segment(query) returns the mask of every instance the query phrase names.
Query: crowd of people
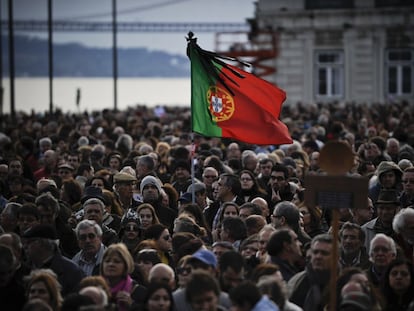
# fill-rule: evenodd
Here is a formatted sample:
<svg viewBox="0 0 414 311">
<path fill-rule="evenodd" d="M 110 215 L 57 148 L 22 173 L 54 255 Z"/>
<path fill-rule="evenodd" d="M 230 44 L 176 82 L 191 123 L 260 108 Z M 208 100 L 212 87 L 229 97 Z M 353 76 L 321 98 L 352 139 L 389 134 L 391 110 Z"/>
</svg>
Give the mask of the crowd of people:
<svg viewBox="0 0 414 311">
<path fill-rule="evenodd" d="M 2 310 L 121 310 L 171 311 L 260 310 L 310 311 L 329 310 L 414 310 L 414 252 L 414 107 L 407 102 L 383 104 L 359 105 L 341 103 L 285 106 L 280 117 L 288 125 L 293 144 L 260 146 L 247 144 L 227 138 L 207 138 L 191 132 L 191 110 L 183 107 L 136 107 L 121 111 L 106 110 L 80 114 L 61 113 L 46 114 L 18 112 L 15 116 L 3 115 L 0 125 L 0 305 Z M 365 205 L 338 208 L 339 226 L 338 241 L 334 241 L 331 209 L 305 202 L 306 175 L 326 175 L 319 162 L 320 152 L 329 141 L 340 141 L 352 151 L 355 165 L 345 174 L 367 179 L 368 195 Z M 329 281 L 334 274 L 338 278 L 334 289 Z M 332 260 L 337 261 L 337 271 L 332 270 Z"/>
</svg>

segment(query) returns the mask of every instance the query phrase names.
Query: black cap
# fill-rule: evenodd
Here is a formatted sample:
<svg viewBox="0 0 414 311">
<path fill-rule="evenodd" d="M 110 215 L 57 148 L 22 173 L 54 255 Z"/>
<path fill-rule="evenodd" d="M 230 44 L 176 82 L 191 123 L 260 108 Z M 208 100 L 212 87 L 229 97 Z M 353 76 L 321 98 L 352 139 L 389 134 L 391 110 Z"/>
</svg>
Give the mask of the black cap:
<svg viewBox="0 0 414 311">
<path fill-rule="evenodd" d="M 98 187 L 94 186 L 89 186 L 84 189 L 84 193 L 82 197 L 81 198 L 81 203 L 84 204 L 87 200 L 92 198 L 96 198 L 100 200 L 105 204 L 106 204 L 106 201 L 103 195 L 102 189 Z"/>
</svg>

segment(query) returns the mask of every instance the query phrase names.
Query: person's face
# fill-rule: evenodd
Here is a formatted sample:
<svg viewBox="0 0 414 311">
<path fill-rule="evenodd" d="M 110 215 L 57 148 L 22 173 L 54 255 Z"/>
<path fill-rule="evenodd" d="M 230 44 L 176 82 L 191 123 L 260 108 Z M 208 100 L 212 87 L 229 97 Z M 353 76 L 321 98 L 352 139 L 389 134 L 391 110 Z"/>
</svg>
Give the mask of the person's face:
<svg viewBox="0 0 414 311">
<path fill-rule="evenodd" d="M 210 290 L 211 291 L 206 291 L 199 295 L 197 295 L 191 298 L 191 303 L 190 301 L 191 306 L 194 311 L 215 311 L 217 310 L 218 302 L 218 297 L 214 291 Z"/>
<path fill-rule="evenodd" d="M 396 175 L 394 171 L 389 171 L 383 173 L 380 178 L 380 182 L 383 188 L 393 188 L 396 182 Z"/>
<path fill-rule="evenodd" d="M 172 239 L 168 229 L 165 229 L 158 240 L 157 241 L 159 247 L 161 251 L 167 252 L 172 250 Z"/>
<path fill-rule="evenodd" d="M 272 166 L 273 166 L 271 162 L 265 162 L 267 163 L 260 164 L 260 173 L 265 177 L 269 177 L 271 173 Z"/>
<path fill-rule="evenodd" d="M 373 216 L 374 212 L 374 209 L 373 204 L 371 200 L 369 200 L 367 206 L 362 208 L 355 208 L 353 211 L 354 215 L 362 222 L 360 223 L 365 223 L 371 220 Z"/>
<path fill-rule="evenodd" d="M 252 188 L 254 184 L 254 182 L 252 178 L 249 174 L 245 173 L 241 175 L 240 180 L 241 184 L 241 188 L 244 190 L 248 190 Z"/>
<path fill-rule="evenodd" d="M 3 180 L 7 178 L 9 169 L 7 164 L 0 164 L 0 180 L 1 178 Z"/>
<path fill-rule="evenodd" d="M 32 284 L 29 290 L 28 296 L 28 300 L 32 300 L 36 298 L 40 299 L 44 301 L 49 304 L 51 302 L 50 300 L 51 298 L 46 286 L 44 282 L 39 281 Z"/>
<path fill-rule="evenodd" d="M 222 227 L 221 228 L 221 229 L 219 233 L 221 241 L 231 241 L 229 240 L 230 238 L 228 232 Z"/>
<path fill-rule="evenodd" d="M 84 219 L 93 220 L 97 223 L 100 224 L 102 223 L 103 215 L 103 210 L 101 206 L 97 203 L 92 203 L 94 204 L 89 204 L 84 207 L 84 213 L 85 211 L 84 218 Z"/>
<path fill-rule="evenodd" d="M 384 224 L 391 225 L 394 217 L 396 213 L 398 208 L 397 205 L 393 204 L 378 204 L 377 207 L 377 211 L 378 217 L 382 222 Z"/>
<path fill-rule="evenodd" d="M 279 215 L 277 211 L 277 209 L 276 208 L 273 212 L 273 214 L 271 216 L 271 220 L 273 227 L 278 228 L 282 227 L 283 226 L 282 221 L 282 216 Z"/>
<path fill-rule="evenodd" d="M 119 183 L 117 186 L 117 190 L 120 197 L 124 199 L 128 200 L 132 199 L 134 192 L 134 184 L 133 182 L 129 182 L 127 183 Z"/>
<path fill-rule="evenodd" d="M 357 273 L 353 275 L 352 275 L 349 281 L 350 282 L 355 282 L 361 284 L 364 288 L 368 288 L 369 286 L 369 280 L 366 274 L 364 273 Z"/>
<path fill-rule="evenodd" d="M 177 167 L 175 171 L 175 175 L 177 179 L 188 179 L 190 176 L 190 172 L 186 169 L 182 167 Z"/>
<path fill-rule="evenodd" d="M 110 158 L 109 162 L 109 166 L 111 170 L 116 170 L 117 172 L 120 168 L 121 164 L 118 158 L 114 157 L 113 157 L 111 158 Z"/>
<path fill-rule="evenodd" d="M 101 239 L 96 233 L 93 227 L 89 227 L 85 229 L 81 229 L 79 232 L 78 240 L 79 248 L 85 252 L 86 253 L 91 255 L 95 255 L 99 250 L 101 245 Z"/>
<path fill-rule="evenodd" d="M 290 230 L 289 233 L 291 237 L 292 241 L 290 246 L 292 254 L 298 258 L 301 258 L 302 256 L 302 252 L 301 250 L 302 244 L 299 240 L 297 234 L 292 230 Z"/>
<path fill-rule="evenodd" d="M 156 290 L 150 297 L 148 301 L 147 308 L 148 311 L 166 311 L 170 309 L 171 303 L 170 297 L 166 289 L 162 288 Z"/>
<path fill-rule="evenodd" d="M 219 199 L 218 196 L 219 190 L 218 181 L 214 181 L 212 184 L 212 192 L 213 200 L 217 200 Z"/>
<path fill-rule="evenodd" d="M 391 288 L 398 293 L 402 293 L 404 292 L 409 288 L 412 281 L 410 272 L 408 266 L 404 264 L 400 265 L 399 265 L 392 268 L 389 274 L 389 283 Z"/>
<path fill-rule="evenodd" d="M 237 210 L 235 206 L 230 205 L 226 207 L 223 214 L 224 217 L 234 217 L 238 216 Z"/>
<path fill-rule="evenodd" d="M 212 250 L 217 259 L 218 261 L 219 259 L 223 253 L 224 253 L 229 250 L 229 249 L 219 245 L 215 245 L 217 246 L 214 246 Z"/>
<path fill-rule="evenodd" d="M 219 178 L 218 183 L 218 190 L 217 195 L 218 199 L 224 199 L 229 192 L 230 192 L 230 188 L 225 184 L 226 182 L 226 178 Z"/>
<path fill-rule="evenodd" d="M 124 262 L 120 256 L 120 255 L 114 253 L 104 258 L 103 263 L 103 275 L 106 277 L 119 278 L 125 276 L 126 272 L 126 267 Z"/>
<path fill-rule="evenodd" d="M 286 182 L 285 177 L 283 172 L 277 171 L 273 171 L 272 173 L 271 171 L 271 176 L 269 182 L 272 188 L 275 190 L 283 189 L 284 186 L 285 188 Z"/>
<path fill-rule="evenodd" d="M 140 219 L 142 228 L 145 229 L 153 223 L 153 216 L 150 209 L 146 209 L 144 208 L 140 210 L 138 214 Z"/>
<path fill-rule="evenodd" d="M 414 217 L 410 216 L 406 216 L 405 221 L 404 220 L 405 225 L 400 230 L 403 237 L 407 240 L 409 244 L 413 245 L 414 243 Z"/>
<path fill-rule="evenodd" d="M 158 190 L 156 186 L 154 185 L 148 184 L 142 190 L 142 194 L 144 202 L 153 202 L 158 200 L 159 196 Z"/>
<path fill-rule="evenodd" d="M 316 241 L 311 247 L 311 264 L 313 269 L 316 270 L 329 270 L 330 264 L 330 260 L 332 252 L 332 244 L 319 241 Z"/>
<path fill-rule="evenodd" d="M 357 229 L 345 229 L 342 234 L 341 241 L 341 248 L 345 255 L 349 254 L 353 254 L 357 253 L 360 249 L 362 245 L 362 244 L 359 238 L 359 233 Z"/>
<path fill-rule="evenodd" d="M 54 224 L 57 215 L 54 214 L 52 210 L 47 208 L 42 205 L 38 205 L 37 208 L 39 212 L 39 222 L 42 224 Z"/>
<path fill-rule="evenodd" d="M 126 238 L 130 240 L 134 240 L 138 238 L 139 236 L 139 229 L 138 225 L 134 222 L 130 222 L 128 223 L 127 223 L 124 230 L 125 230 L 125 234 Z"/>
<path fill-rule="evenodd" d="M 104 181 L 100 179 L 96 178 L 97 179 L 93 179 L 91 185 L 91 186 L 96 187 L 103 189 L 104 189 Z"/>
<path fill-rule="evenodd" d="M 67 169 L 62 168 L 58 170 L 58 173 L 59 177 L 63 180 L 61 181 L 66 180 L 72 178 L 73 176 L 71 171 Z"/>
<path fill-rule="evenodd" d="M 8 171 L 10 175 L 22 175 L 23 173 L 23 167 L 21 162 L 19 161 L 11 161 L 9 164 L 9 166 Z"/>
<path fill-rule="evenodd" d="M 241 251 L 241 255 L 245 258 L 247 259 L 256 254 L 259 249 L 259 245 L 258 241 L 256 241 L 249 244 Z"/>
<path fill-rule="evenodd" d="M 178 282 L 179 287 L 183 287 L 184 288 L 189 280 L 191 275 L 192 269 L 190 265 L 185 264 L 177 268 Z"/>
<path fill-rule="evenodd" d="M 307 207 L 303 206 L 299 208 L 299 210 L 302 217 L 303 225 L 306 226 L 310 224 L 311 222 L 311 216 Z"/>
<path fill-rule="evenodd" d="M 79 167 L 79 157 L 77 156 L 68 156 L 68 159 L 67 160 L 70 165 L 75 168 L 75 169 Z"/>
<path fill-rule="evenodd" d="M 372 261 L 374 265 L 374 266 L 381 267 L 387 267 L 395 257 L 395 255 L 392 251 L 389 241 L 388 241 L 382 237 L 375 240 L 370 251 L 371 262 Z"/>
<path fill-rule="evenodd" d="M 24 252 L 27 256 L 32 262 L 37 263 L 38 254 L 41 253 L 41 249 L 39 245 L 39 239 L 33 238 L 29 239 L 23 239 L 23 244 Z"/>
<path fill-rule="evenodd" d="M 414 196 L 414 172 L 404 172 L 403 175 L 402 180 L 403 188 L 404 192 L 408 194 L 409 195 Z"/>
<path fill-rule="evenodd" d="M 222 271 L 220 276 L 221 282 L 221 289 L 227 292 L 232 288 L 233 288 L 239 285 L 244 279 L 244 269 L 238 272 L 233 269 L 234 268 L 228 267 L 226 270 Z"/>
<path fill-rule="evenodd" d="M 249 208 L 241 208 L 239 211 L 239 217 L 243 220 L 244 220 L 249 216 L 251 215 L 251 209 Z"/>
<path fill-rule="evenodd" d="M 18 223 L 19 229 L 21 234 L 26 231 L 26 230 L 39 223 L 39 222 L 34 215 L 28 214 L 20 214 L 18 219 Z"/>
<path fill-rule="evenodd" d="M 205 169 L 203 175 L 203 180 L 204 184 L 208 187 L 211 186 L 214 181 L 217 180 L 218 176 L 217 172 L 213 170 L 209 169 Z"/>
<path fill-rule="evenodd" d="M 264 231 L 259 234 L 259 250 L 261 254 L 264 254 L 266 251 L 266 247 L 271 235 L 273 232 L 268 230 L 266 231 Z"/>
</svg>

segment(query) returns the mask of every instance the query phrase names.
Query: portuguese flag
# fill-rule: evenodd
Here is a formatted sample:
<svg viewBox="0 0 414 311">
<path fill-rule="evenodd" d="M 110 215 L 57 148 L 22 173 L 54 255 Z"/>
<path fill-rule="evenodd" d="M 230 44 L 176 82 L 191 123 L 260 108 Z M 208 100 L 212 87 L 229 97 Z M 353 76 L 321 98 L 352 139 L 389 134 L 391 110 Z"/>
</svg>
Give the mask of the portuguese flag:
<svg viewBox="0 0 414 311">
<path fill-rule="evenodd" d="M 193 34 L 189 32 L 187 54 L 191 62 L 191 97 L 192 127 L 193 131 L 207 137 L 222 137 L 231 138 L 251 144 L 264 145 L 273 145 L 288 144 L 292 142 L 287 126 L 279 120 L 282 104 L 286 98 L 285 92 L 270 83 L 225 62 L 222 60 L 240 61 L 236 59 L 220 56 L 212 52 L 203 50 L 196 44 L 196 38 L 192 38 Z"/>
</svg>

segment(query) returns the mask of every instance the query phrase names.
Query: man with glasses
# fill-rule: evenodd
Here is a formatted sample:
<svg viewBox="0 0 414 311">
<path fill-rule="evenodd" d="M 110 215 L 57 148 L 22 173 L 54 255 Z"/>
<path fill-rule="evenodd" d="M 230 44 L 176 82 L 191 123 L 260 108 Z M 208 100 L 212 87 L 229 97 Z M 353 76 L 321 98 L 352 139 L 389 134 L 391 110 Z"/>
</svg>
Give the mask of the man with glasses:
<svg viewBox="0 0 414 311">
<path fill-rule="evenodd" d="M 270 176 L 269 185 L 271 190 L 268 194 L 268 200 L 269 206 L 273 206 L 281 201 L 292 201 L 295 193 L 296 187 L 292 186 L 291 185 L 288 180 L 289 174 L 287 167 L 284 164 L 276 163 L 272 168 Z"/>
<path fill-rule="evenodd" d="M 414 167 L 409 167 L 404 170 L 402 178 L 402 182 L 403 190 L 400 197 L 401 205 L 402 208 L 406 208 L 405 207 L 414 205 Z"/>
<path fill-rule="evenodd" d="M 369 253 L 370 257 L 371 265 L 369 269 L 367 269 L 367 274 L 369 279 L 375 287 L 379 288 L 383 282 L 383 278 L 390 263 L 395 259 L 397 254 L 396 245 L 395 241 L 390 237 L 382 233 L 378 233 L 380 234 L 375 235 L 370 244 L 370 251 Z"/>
<path fill-rule="evenodd" d="M 206 187 L 206 193 L 208 198 L 212 201 L 214 201 L 213 195 L 213 191 L 212 186 L 213 182 L 218 179 L 218 174 L 217 170 L 213 167 L 205 167 L 202 174 L 202 180 Z"/>
<path fill-rule="evenodd" d="M 303 308 L 306 306 L 306 310 L 324 310 L 322 294 L 329 285 L 331 260 L 333 245 L 333 239 L 331 235 L 327 234 L 321 234 L 313 237 L 311 244 L 311 255 L 310 264 L 305 269 L 305 270 L 294 275 L 288 282 L 288 290 L 289 300 L 294 303 Z"/>
<path fill-rule="evenodd" d="M 102 242 L 102 230 L 100 226 L 94 221 L 90 220 L 82 220 L 77 226 L 75 230 L 80 250 L 71 260 L 78 265 L 87 276 L 95 275 L 99 275 L 99 268 L 102 261 L 103 255 L 106 248 Z"/>
</svg>

